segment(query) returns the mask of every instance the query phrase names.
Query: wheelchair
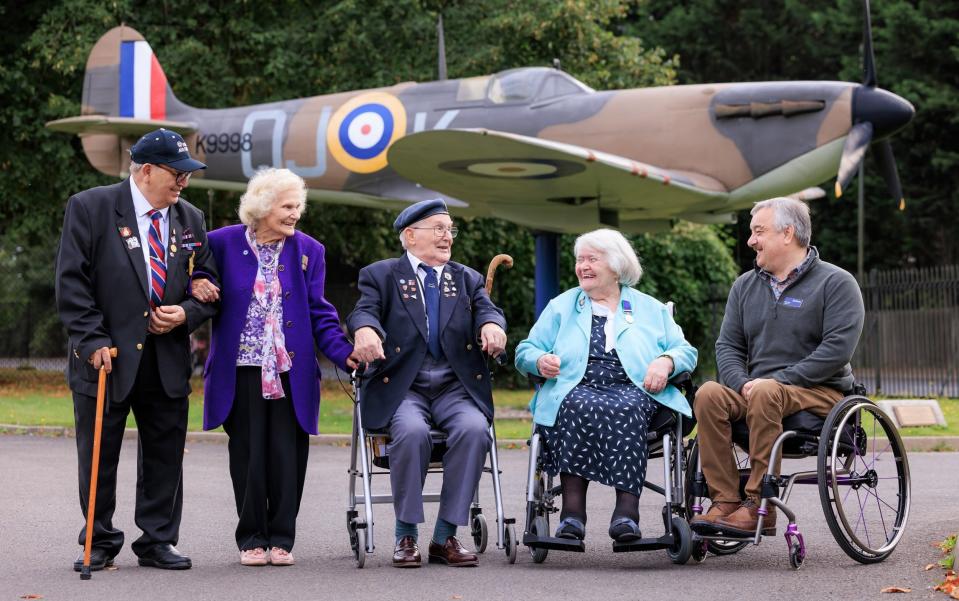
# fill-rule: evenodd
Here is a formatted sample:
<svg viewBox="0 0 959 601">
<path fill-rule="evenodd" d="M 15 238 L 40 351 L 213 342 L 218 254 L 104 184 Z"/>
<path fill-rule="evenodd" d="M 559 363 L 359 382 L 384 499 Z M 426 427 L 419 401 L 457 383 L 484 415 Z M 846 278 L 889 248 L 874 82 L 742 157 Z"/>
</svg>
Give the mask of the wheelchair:
<svg viewBox="0 0 959 601">
<path fill-rule="evenodd" d="M 784 534 L 788 550 L 790 567 L 800 569 L 807 555 L 807 549 L 793 512 L 786 504 L 795 485 L 815 485 L 818 489 L 821 506 L 828 526 L 835 540 L 849 557 L 863 564 L 879 563 L 891 554 L 903 535 L 910 509 L 910 476 L 906 452 L 894 422 L 874 403 L 865 396 L 866 389 L 858 383 L 852 392 L 836 404 L 825 418 L 804 410 L 783 419 L 783 431 L 772 446 L 767 473 L 763 476 L 759 516 L 767 516 L 770 504 L 780 510 L 788 520 Z M 750 543 L 758 545 L 764 537 L 761 518 L 751 537 L 731 536 L 718 529 L 707 535 L 697 533 L 693 557 L 701 561 L 709 553 L 720 555 L 735 553 Z M 709 496 L 708 485 L 702 472 L 698 441 L 693 441 L 689 454 L 690 469 L 687 473 L 689 519 L 703 511 L 702 499 Z M 748 460 L 736 447 L 748 453 L 749 432 L 744 420 L 732 424 L 733 449 L 740 471 L 740 490 L 741 496 L 750 472 Z M 781 475 L 773 473 L 779 456 L 786 459 L 816 457 L 816 469 Z"/>
<path fill-rule="evenodd" d="M 694 418 L 686 418 L 681 414 L 661 406 L 650 421 L 647 439 L 649 459 L 663 457 L 663 472 L 664 482 L 662 487 L 645 480 L 644 487 L 665 497 L 662 512 L 664 534 L 654 538 L 645 537 L 631 542 L 613 542 L 613 552 L 627 552 L 665 549 L 668 556 L 674 563 L 685 565 L 692 555 L 695 547 L 694 536 L 688 524 L 684 475 L 687 462 L 687 451 L 683 441 L 696 424 Z M 550 550 L 578 552 L 585 552 L 585 543 L 580 540 L 553 537 L 550 530 L 550 514 L 559 512 L 554 499 L 562 494 L 562 485 L 554 485 L 554 478 L 543 470 L 545 440 L 534 423 L 529 443 L 529 458 L 526 494 L 526 520 L 523 541 L 535 563 L 544 563 Z M 684 372 L 673 377 L 669 382 L 679 388 L 692 406 L 696 389 L 689 374 Z"/>
<path fill-rule="evenodd" d="M 393 494 L 372 494 L 372 476 L 389 474 L 389 458 L 387 450 L 390 435 L 384 430 L 368 430 L 363 427 L 360 409 L 360 390 L 359 381 L 362 376 L 354 371 L 351 376 L 354 404 L 348 491 L 348 503 L 346 518 L 350 545 L 355 566 L 363 568 L 367 556 L 375 552 L 373 504 L 392 504 Z M 489 431 L 492 442 L 489 454 L 489 463 L 482 471 L 491 475 L 495 502 L 497 533 L 496 547 L 505 551 L 509 563 L 515 563 L 517 544 L 515 529 L 515 519 L 504 517 L 495 428 L 491 423 Z M 480 504 L 477 486 L 470 509 L 470 533 L 477 553 L 484 553 L 488 544 L 488 525 Z M 446 449 L 446 432 L 434 429 L 430 433 L 433 444 L 428 473 L 443 473 L 442 459 Z M 440 492 L 423 492 L 423 502 L 439 502 Z M 357 494 L 357 479 L 362 482 L 362 492 Z M 356 508 L 362 504 L 362 515 Z"/>
</svg>

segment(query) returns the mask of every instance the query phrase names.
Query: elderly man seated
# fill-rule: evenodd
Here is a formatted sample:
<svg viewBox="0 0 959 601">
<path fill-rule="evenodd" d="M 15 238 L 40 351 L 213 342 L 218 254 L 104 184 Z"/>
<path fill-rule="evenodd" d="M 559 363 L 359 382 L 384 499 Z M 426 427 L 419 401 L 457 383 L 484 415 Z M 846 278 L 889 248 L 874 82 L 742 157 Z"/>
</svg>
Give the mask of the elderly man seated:
<svg viewBox="0 0 959 601">
<path fill-rule="evenodd" d="M 699 389 L 694 404 L 704 473 L 713 503 L 707 513 L 690 521 L 693 530 L 703 534 L 752 535 L 758 525 L 761 481 L 767 469 L 772 445 L 782 431 L 782 418 L 805 409 L 824 417 L 854 384 L 850 363 L 865 321 L 863 302 L 857 282 L 847 271 L 821 260 L 815 247 L 810 246 L 811 226 L 808 206 L 792 198 L 775 198 L 757 203 L 752 210 L 750 246 L 756 253 L 755 269 L 740 276 L 731 287 L 716 349 L 719 382 L 708 382 Z M 748 425 L 751 471 L 743 500 L 739 492 L 739 473 L 731 449 L 731 423 L 744 419 Z M 763 518 L 763 530 L 769 534 L 776 526 L 775 508 Z"/>
<path fill-rule="evenodd" d="M 392 563 L 397 567 L 419 567 L 422 559 L 418 547 L 418 524 L 424 521 L 422 492 L 431 453 L 431 423 L 447 433 L 447 450 L 443 459 L 444 473 L 438 518 L 429 550 L 429 561 L 460 567 L 477 565 L 477 556 L 465 550 L 455 536 L 458 525 L 468 524 L 470 507 L 491 443 L 488 429 L 493 416 L 491 378 L 482 353 L 497 356 L 505 350 L 506 324 L 502 311 L 492 303 L 484 287 L 484 278 L 476 271 L 449 259 L 457 232 L 443 200 L 420 201 L 404 210 L 393 223 L 405 252 L 401 257 L 377 262 L 360 271 L 358 285 L 361 296 L 347 324 L 355 339 L 355 356 L 362 362 L 377 362 L 362 383 L 361 415 L 365 427 L 372 429 L 387 428 L 390 435 L 390 474 L 396 518 L 396 544 Z"/>
</svg>

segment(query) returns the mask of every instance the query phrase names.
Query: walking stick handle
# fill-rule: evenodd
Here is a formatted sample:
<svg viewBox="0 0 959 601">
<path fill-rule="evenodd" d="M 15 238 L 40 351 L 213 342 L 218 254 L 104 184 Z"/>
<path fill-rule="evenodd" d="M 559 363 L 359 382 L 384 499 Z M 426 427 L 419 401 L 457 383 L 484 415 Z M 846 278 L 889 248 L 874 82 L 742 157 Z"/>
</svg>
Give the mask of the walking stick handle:
<svg viewBox="0 0 959 601">
<path fill-rule="evenodd" d="M 82 581 L 91 579 L 90 557 L 92 549 L 93 533 L 98 477 L 103 415 L 105 399 L 107 372 L 102 364 L 99 370 L 95 419 L 89 495 L 87 510 L 87 521 L 83 563 L 80 575 Z M 115 347 L 110 347 L 109 352 L 111 358 L 116 358 L 119 350 Z"/>
<path fill-rule="evenodd" d="M 487 271 L 485 287 L 488 294 L 491 295 L 496 268 L 501 264 L 505 264 L 506 268 L 511 268 L 513 265 L 513 258 L 507 254 L 497 254 L 491 261 Z"/>
</svg>

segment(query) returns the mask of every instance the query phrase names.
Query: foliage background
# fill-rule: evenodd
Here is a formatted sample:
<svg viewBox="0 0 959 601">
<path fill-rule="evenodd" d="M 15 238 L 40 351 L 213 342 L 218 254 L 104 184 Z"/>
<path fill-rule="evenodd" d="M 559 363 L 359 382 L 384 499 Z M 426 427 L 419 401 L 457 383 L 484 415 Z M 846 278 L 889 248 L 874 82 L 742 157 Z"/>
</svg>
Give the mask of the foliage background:
<svg viewBox="0 0 959 601">
<path fill-rule="evenodd" d="M 179 99 L 189 104 L 213 109 L 436 78 L 436 10 L 444 11 L 449 78 L 473 76 L 512 67 L 549 64 L 558 56 L 565 70 L 597 89 L 730 80 L 810 79 L 857 79 L 861 10 L 857 1 L 607 0 L 343 1 L 224 1 L 38 0 L 27 3 L 8 1 L 0 9 L 0 50 L 0 278 L 0 355 L 59 355 L 63 339 L 53 303 L 53 264 L 65 200 L 80 189 L 112 182 L 89 166 L 76 139 L 44 129 L 44 122 L 78 114 L 84 67 L 89 50 L 102 33 L 122 22 L 138 29 L 152 45 Z M 957 3 L 889 0 L 873 7 L 880 84 L 914 102 L 918 118 L 894 143 L 910 208 L 902 214 L 885 195 L 878 177 L 867 176 L 868 223 L 867 267 L 958 262 L 957 178 Z M 639 287 L 663 300 L 674 299 L 688 337 L 708 359 L 720 316 L 716 313 L 735 274 L 752 261 L 740 226 L 721 229 L 682 223 L 666 234 L 636 236 L 633 241 L 648 271 Z M 332 287 L 342 313 L 359 266 L 398 253 L 389 212 L 313 204 L 302 220 L 302 228 L 327 244 Z M 463 222 L 453 257 L 482 271 L 492 255 L 506 251 L 516 258 L 516 268 L 498 276 L 494 298 L 508 314 L 511 344 L 525 336 L 533 316 L 533 235 L 526 229 L 491 218 Z M 813 204 L 817 242 L 825 257 L 855 269 L 855 202 L 823 200 Z M 189 190 L 184 194 L 207 212 L 214 228 L 234 221 L 237 197 L 230 193 Z M 570 235 L 562 237 L 562 287 L 573 285 Z"/>
</svg>

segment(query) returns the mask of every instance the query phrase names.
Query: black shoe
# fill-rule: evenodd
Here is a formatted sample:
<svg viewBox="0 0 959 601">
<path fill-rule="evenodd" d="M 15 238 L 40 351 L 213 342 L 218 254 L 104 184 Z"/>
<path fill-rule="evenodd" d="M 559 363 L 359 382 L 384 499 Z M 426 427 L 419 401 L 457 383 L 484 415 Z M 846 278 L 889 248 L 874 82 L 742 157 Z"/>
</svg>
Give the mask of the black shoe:
<svg viewBox="0 0 959 601">
<path fill-rule="evenodd" d="M 616 517 L 614 516 L 609 527 L 608 534 L 615 542 L 626 543 L 642 539 L 642 534 L 637 522 L 627 517 Z"/>
<path fill-rule="evenodd" d="M 105 548 L 92 547 L 90 557 L 90 567 L 91 571 L 97 571 L 102 570 L 108 566 L 112 566 L 114 562 L 112 557 Z M 84 553 L 82 550 L 73 564 L 74 571 L 79 572 L 83 569 Z"/>
<path fill-rule="evenodd" d="M 177 570 L 189 569 L 193 566 L 189 557 L 181 554 L 173 545 L 167 543 L 155 545 L 138 558 L 138 565 L 148 567 L 154 567 L 162 569 Z"/>
</svg>

